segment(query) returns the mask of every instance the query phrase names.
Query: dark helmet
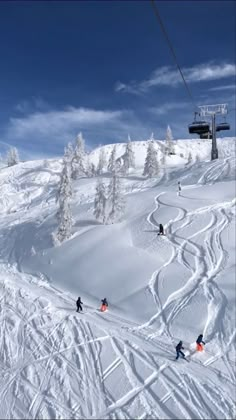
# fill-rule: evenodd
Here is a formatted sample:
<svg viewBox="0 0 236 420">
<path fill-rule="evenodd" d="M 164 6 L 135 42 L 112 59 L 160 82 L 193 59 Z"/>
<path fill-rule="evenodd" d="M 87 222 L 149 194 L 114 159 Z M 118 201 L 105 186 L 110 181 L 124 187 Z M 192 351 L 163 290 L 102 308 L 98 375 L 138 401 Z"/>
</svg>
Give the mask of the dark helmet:
<svg viewBox="0 0 236 420">
<path fill-rule="evenodd" d="M 181 339 L 179 343 L 182 344 L 183 342 L 182 343 Z"/>
</svg>

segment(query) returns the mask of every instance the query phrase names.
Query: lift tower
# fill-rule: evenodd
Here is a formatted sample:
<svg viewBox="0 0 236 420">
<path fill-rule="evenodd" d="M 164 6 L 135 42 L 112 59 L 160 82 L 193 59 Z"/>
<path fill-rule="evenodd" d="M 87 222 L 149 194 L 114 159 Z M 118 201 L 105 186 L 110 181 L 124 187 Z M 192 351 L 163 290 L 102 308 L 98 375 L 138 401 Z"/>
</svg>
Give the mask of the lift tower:
<svg viewBox="0 0 236 420">
<path fill-rule="evenodd" d="M 227 104 L 218 104 L 216 105 L 207 105 L 199 106 L 200 112 L 200 116 L 203 117 L 211 117 L 212 121 L 211 127 L 212 145 L 211 156 L 211 160 L 219 159 L 218 158 L 218 152 L 216 138 L 216 131 L 220 131 L 222 130 L 229 129 L 229 128 L 228 124 L 223 124 L 221 129 L 220 126 L 216 126 L 216 115 L 226 115 L 228 111 L 227 108 Z M 226 125 L 228 126 L 226 129 Z"/>
</svg>

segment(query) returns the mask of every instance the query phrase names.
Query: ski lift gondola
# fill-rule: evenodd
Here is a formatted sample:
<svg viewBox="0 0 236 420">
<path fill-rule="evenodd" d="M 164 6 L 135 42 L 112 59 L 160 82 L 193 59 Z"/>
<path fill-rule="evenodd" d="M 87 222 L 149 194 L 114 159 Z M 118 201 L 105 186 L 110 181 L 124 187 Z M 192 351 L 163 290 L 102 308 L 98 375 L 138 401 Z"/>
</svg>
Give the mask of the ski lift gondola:
<svg viewBox="0 0 236 420">
<path fill-rule="evenodd" d="M 219 131 L 228 130 L 230 129 L 230 125 L 226 122 L 222 123 L 221 123 L 216 126 L 216 130 L 217 132 Z"/>
<path fill-rule="evenodd" d="M 209 122 L 205 121 L 197 121 L 196 118 L 197 112 L 195 112 L 195 119 L 193 123 L 188 125 L 189 133 L 192 134 L 199 134 L 199 135 L 207 133 L 210 131 L 210 126 Z"/>
<path fill-rule="evenodd" d="M 210 124 L 208 122 L 204 121 L 194 121 L 191 125 L 190 123 L 188 127 L 189 129 L 189 133 L 192 134 L 199 134 L 208 133 L 210 129 Z"/>
</svg>

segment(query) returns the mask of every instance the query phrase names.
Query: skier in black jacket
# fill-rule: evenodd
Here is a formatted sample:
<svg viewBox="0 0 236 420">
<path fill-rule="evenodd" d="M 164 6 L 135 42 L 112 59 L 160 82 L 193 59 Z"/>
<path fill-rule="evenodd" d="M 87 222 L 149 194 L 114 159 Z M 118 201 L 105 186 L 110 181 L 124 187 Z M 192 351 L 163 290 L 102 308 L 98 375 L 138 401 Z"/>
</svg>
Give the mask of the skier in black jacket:
<svg viewBox="0 0 236 420">
<path fill-rule="evenodd" d="M 181 184 L 179 180 L 178 185 L 178 195 L 180 195 L 181 189 Z"/>
<path fill-rule="evenodd" d="M 200 351 L 204 350 L 203 349 L 202 343 L 203 344 L 205 345 L 205 342 L 203 340 L 203 334 L 200 334 L 197 339 L 196 342 L 197 346 L 197 350 Z"/>
<path fill-rule="evenodd" d="M 76 302 L 77 308 L 76 312 L 78 312 L 83 310 L 82 307 L 83 302 L 82 302 L 80 297 L 79 296 Z"/>
<path fill-rule="evenodd" d="M 106 298 L 105 298 L 101 300 L 103 306 L 104 305 L 108 307 L 108 303 Z"/>
<path fill-rule="evenodd" d="M 185 348 L 181 345 L 183 344 L 181 340 L 176 347 L 176 352 L 177 354 L 176 359 L 178 359 L 180 354 L 181 354 L 184 359 L 185 357 L 185 355 L 181 350 Z"/>
<path fill-rule="evenodd" d="M 162 224 L 159 224 L 159 231 L 158 235 L 164 235 L 164 229 Z"/>
</svg>

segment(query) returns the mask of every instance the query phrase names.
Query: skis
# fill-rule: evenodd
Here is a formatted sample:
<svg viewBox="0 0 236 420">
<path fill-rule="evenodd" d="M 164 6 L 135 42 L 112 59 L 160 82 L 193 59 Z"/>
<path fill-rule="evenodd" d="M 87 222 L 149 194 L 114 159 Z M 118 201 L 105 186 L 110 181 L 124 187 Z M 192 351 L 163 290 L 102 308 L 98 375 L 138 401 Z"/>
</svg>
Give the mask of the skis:
<svg viewBox="0 0 236 420">
<path fill-rule="evenodd" d="M 185 356 L 185 358 L 182 357 L 178 359 L 175 358 L 174 360 L 177 362 L 179 360 L 184 360 L 188 362 L 189 364 L 190 360 L 188 360 Z"/>
</svg>

